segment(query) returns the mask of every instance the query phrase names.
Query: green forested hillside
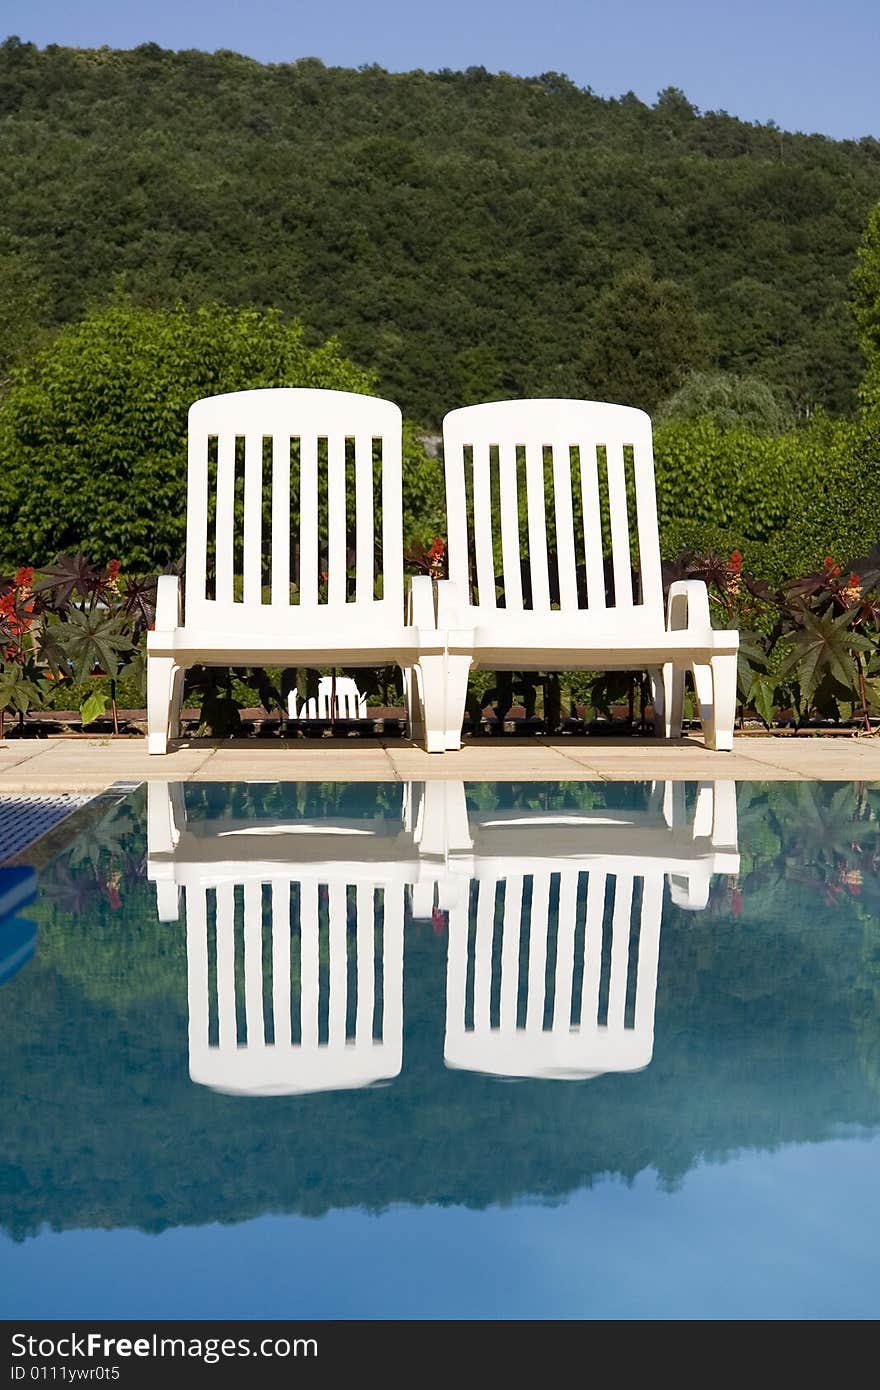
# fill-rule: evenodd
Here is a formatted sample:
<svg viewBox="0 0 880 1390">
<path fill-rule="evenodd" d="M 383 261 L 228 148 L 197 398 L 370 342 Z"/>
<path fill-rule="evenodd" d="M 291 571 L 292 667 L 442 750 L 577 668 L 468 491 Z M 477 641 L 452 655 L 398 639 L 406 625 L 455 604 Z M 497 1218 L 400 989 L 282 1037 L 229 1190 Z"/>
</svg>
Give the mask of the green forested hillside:
<svg viewBox="0 0 880 1390">
<path fill-rule="evenodd" d="M 7 361 L 30 347 L 42 329 L 73 320 L 120 288 L 147 304 L 221 302 L 269 307 L 301 320 L 315 343 L 337 334 L 343 353 L 378 372 L 378 388 L 429 427 L 454 405 L 498 395 L 591 395 L 653 407 L 676 386 L 685 368 L 712 365 L 758 375 L 786 391 L 802 418 L 818 405 L 842 415 L 853 409 L 862 366 L 849 305 L 850 276 L 869 211 L 880 197 L 880 141 L 839 142 L 746 123 L 722 113 L 699 114 L 673 89 L 649 107 L 631 95 L 605 101 L 554 73 L 527 80 L 471 69 L 463 73 L 329 69 L 316 59 L 267 66 L 232 53 L 170 52 L 148 44 L 132 51 L 44 49 L 9 38 L 0 48 L 0 349 Z M 652 352 L 643 352 L 639 313 L 650 303 Z"/>
</svg>

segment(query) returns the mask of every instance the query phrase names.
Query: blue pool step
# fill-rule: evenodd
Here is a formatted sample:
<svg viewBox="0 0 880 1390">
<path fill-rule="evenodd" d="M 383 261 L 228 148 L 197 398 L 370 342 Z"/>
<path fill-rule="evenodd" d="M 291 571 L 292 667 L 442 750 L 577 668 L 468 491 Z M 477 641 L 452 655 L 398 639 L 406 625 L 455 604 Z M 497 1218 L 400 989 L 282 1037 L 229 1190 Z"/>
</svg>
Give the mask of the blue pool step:
<svg viewBox="0 0 880 1390">
<path fill-rule="evenodd" d="M 0 919 L 0 986 L 17 973 L 33 956 L 35 951 L 37 928 L 33 922 L 17 917 L 9 916 Z"/>
<path fill-rule="evenodd" d="M 37 874 L 34 868 L 26 866 L 13 866 L 4 868 L 0 867 L 0 924 L 20 908 L 28 904 L 35 898 L 37 889 Z"/>
</svg>

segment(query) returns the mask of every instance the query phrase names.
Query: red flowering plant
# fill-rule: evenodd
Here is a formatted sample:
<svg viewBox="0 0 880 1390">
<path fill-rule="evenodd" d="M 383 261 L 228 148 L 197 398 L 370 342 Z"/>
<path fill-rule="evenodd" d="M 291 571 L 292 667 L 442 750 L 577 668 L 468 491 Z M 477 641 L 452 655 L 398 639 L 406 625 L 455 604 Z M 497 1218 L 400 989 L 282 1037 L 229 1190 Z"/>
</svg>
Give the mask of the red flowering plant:
<svg viewBox="0 0 880 1390">
<path fill-rule="evenodd" d="M 744 571 L 741 553 L 734 551 L 726 562 L 715 555 L 684 554 L 676 564 L 678 576 L 703 578 L 724 625 L 740 629 L 739 692 L 741 706 L 753 709 L 768 728 L 783 710 L 790 710 L 796 728 L 812 720 L 853 721 L 873 733 L 872 718 L 880 714 L 880 589 L 849 567 L 843 567 L 829 554 L 819 569 L 775 586 Z"/>
<path fill-rule="evenodd" d="M 865 731 L 872 732 L 871 717 L 880 711 L 880 591 L 863 586 L 859 573 L 843 568 L 828 554 L 820 570 L 783 585 L 780 609 L 780 640 L 787 649 L 779 673 L 791 683 L 798 723 L 814 714 L 835 719 L 848 712 L 850 718 L 862 721 Z"/>
<path fill-rule="evenodd" d="M 27 566 L 19 568 L 15 575 L 0 577 L 0 738 L 4 737 L 6 714 L 12 712 L 18 716 L 19 728 L 23 728 L 26 715 L 31 708 L 40 707 L 43 702 L 41 674 L 38 664 L 38 650 L 35 620 L 38 604 L 33 591 L 34 569 Z"/>
<path fill-rule="evenodd" d="M 740 637 L 738 657 L 738 692 L 741 706 L 753 707 L 768 726 L 775 715 L 776 682 L 769 674 L 766 635 L 772 627 L 776 614 L 772 587 L 745 571 L 742 553 L 735 548 L 727 558 L 711 550 L 703 552 L 683 551 L 676 560 L 663 563 L 664 586 L 668 587 L 674 580 L 696 578 L 703 580 L 707 587 L 716 626 L 738 630 Z"/>
<path fill-rule="evenodd" d="M 850 905 L 850 921 L 863 920 L 873 933 L 880 911 L 880 797 L 869 783 L 843 782 L 836 786 L 822 781 L 741 784 L 738 790 L 737 813 L 742 849 L 737 874 L 715 880 L 708 909 L 714 915 L 762 919 L 767 900 L 781 880 L 788 881 L 788 892 L 797 893 L 802 904 L 835 904 L 845 912 L 844 902 Z M 788 850 L 797 843 L 797 854 L 793 857 Z"/>
<path fill-rule="evenodd" d="M 443 579 L 446 575 L 446 544 L 442 537 L 436 536 L 427 548 L 422 541 L 416 541 L 405 554 L 404 559 L 418 572 L 427 574 L 433 579 Z"/>
<path fill-rule="evenodd" d="M 34 591 L 44 611 L 42 654 L 54 677 L 90 687 L 79 707 L 84 727 L 111 710 L 113 733 L 119 733 L 117 686 L 123 676 L 143 693 L 145 681 L 145 635 L 155 615 L 156 575 L 145 578 L 122 576 L 120 562 L 112 558 L 105 568 L 96 567 L 83 555 L 64 556 L 44 569 Z"/>
</svg>

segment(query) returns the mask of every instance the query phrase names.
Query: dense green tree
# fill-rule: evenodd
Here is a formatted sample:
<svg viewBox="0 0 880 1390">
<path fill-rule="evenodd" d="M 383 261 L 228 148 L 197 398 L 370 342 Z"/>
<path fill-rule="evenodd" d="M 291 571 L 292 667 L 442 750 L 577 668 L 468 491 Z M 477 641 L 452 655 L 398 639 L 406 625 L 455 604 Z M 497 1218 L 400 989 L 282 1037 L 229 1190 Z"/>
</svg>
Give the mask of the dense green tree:
<svg viewBox="0 0 880 1390">
<path fill-rule="evenodd" d="M 861 345 L 866 364 L 866 371 L 861 387 L 862 402 L 871 412 L 880 408 L 880 202 L 871 213 L 859 248 L 857 265 L 853 275 L 853 307 L 859 331 Z"/>
<path fill-rule="evenodd" d="M 0 249 L 0 393 L 8 383 L 9 372 L 14 363 L 34 350 L 41 340 L 49 314 L 49 291 L 35 258 L 28 252 Z"/>
<path fill-rule="evenodd" d="M 787 402 L 764 379 L 716 370 L 691 371 L 677 391 L 661 403 L 655 414 L 657 421 L 710 419 L 720 429 L 743 428 L 758 434 L 780 434 L 793 425 L 792 411 Z"/>
<path fill-rule="evenodd" d="M 144 568 L 176 559 L 184 550 L 186 506 L 186 424 L 188 407 L 199 397 L 255 387 L 307 386 L 375 393 L 374 377 L 344 358 L 334 340 L 310 349 L 299 324 L 284 321 L 278 311 L 235 310 L 219 305 L 164 310 L 143 308 L 122 302 L 91 313 L 79 324 L 68 327 L 26 367 L 15 370 L 0 416 L 0 561 L 45 563 L 64 550 L 81 547 L 96 561 L 119 558 L 127 568 Z M 410 429 L 407 435 L 407 503 L 431 527 L 441 490 L 438 466 L 427 458 Z M 411 531 L 415 524 L 412 510 L 407 519 Z"/>
<path fill-rule="evenodd" d="M 710 356 L 708 336 L 690 290 L 668 279 L 657 279 L 645 264 L 626 271 L 598 298 L 594 333 L 587 344 L 583 369 L 590 390 L 581 393 L 602 400 L 614 400 L 651 411 L 680 386 L 688 372 L 706 365 Z"/>
</svg>

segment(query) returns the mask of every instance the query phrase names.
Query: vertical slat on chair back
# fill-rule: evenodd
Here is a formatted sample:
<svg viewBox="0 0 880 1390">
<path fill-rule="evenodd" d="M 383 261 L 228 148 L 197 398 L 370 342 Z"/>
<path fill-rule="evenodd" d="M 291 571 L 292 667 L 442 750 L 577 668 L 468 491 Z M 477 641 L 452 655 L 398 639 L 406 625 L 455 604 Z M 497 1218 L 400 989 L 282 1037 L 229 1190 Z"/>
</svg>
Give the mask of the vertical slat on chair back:
<svg viewBox="0 0 880 1390">
<path fill-rule="evenodd" d="M 552 608 L 602 610 L 611 602 L 615 608 L 639 605 L 662 612 L 662 592 L 651 422 L 646 412 L 630 407 L 592 401 L 539 399 L 487 403 L 451 411 L 442 422 L 447 497 L 449 574 L 481 609 L 548 612 Z M 605 559 L 610 559 L 613 599 L 606 598 Z M 632 568 L 639 570 L 641 591 L 633 595 Z M 496 593 L 496 576 L 500 571 L 503 598 Z M 603 495 L 607 500 L 607 518 L 603 527 Z M 548 481 L 554 493 L 552 507 L 547 496 Z M 632 533 L 638 539 L 635 554 L 629 540 Z"/>
<path fill-rule="evenodd" d="M 402 503 L 401 491 L 401 412 L 393 402 L 354 393 L 314 389 L 277 388 L 237 392 L 198 400 L 189 411 L 186 585 L 186 622 L 197 621 L 208 605 L 218 605 L 247 621 L 294 607 L 317 618 L 328 609 L 343 613 L 353 604 L 379 604 L 396 623 L 403 615 Z M 348 583 L 348 538 L 355 533 L 355 585 Z M 375 542 L 381 545 L 379 575 L 381 599 L 376 598 Z M 374 451 L 381 458 L 381 484 L 374 487 Z M 291 487 L 292 459 L 298 454 L 298 485 Z M 213 556 L 213 593 L 209 587 Z"/>
</svg>

